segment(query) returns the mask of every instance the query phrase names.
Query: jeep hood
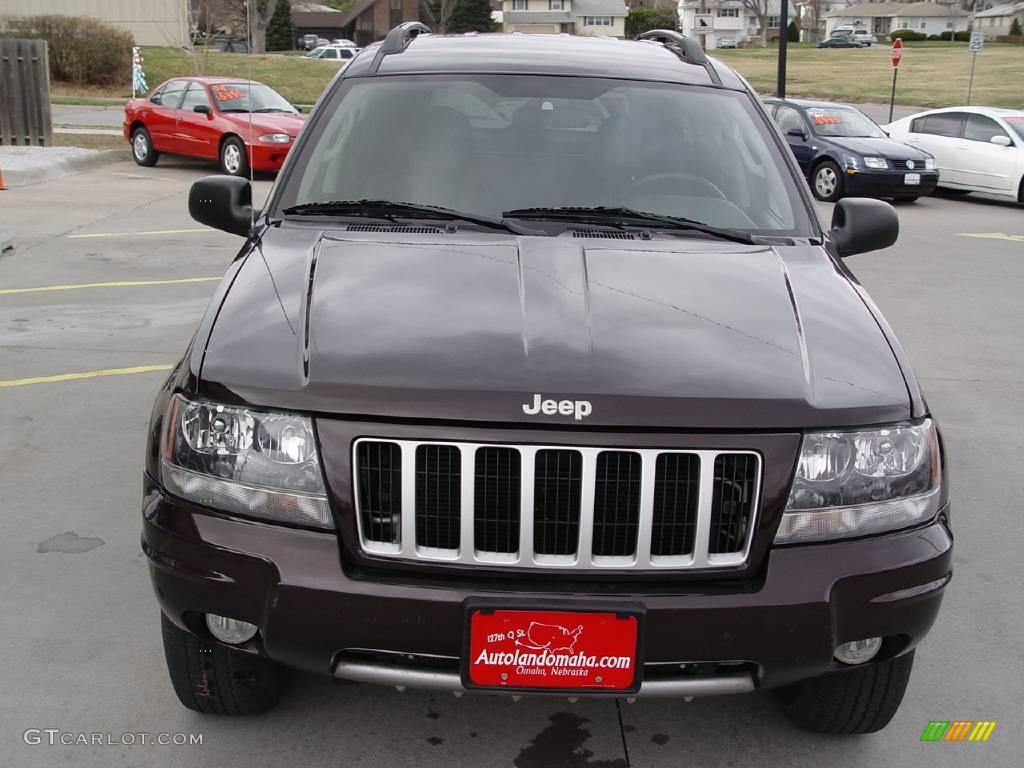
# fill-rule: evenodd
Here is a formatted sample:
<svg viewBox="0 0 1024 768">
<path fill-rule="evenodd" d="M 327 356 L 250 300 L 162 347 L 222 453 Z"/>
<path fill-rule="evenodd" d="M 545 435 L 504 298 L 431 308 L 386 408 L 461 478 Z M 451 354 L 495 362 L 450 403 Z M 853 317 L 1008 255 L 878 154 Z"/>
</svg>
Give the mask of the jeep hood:
<svg viewBox="0 0 1024 768">
<path fill-rule="evenodd" d="M 233 281 L 220 307 L 214 301 L 194 346 L 192 368 L 200 374 L 200 393 L 261 406 L 359 417 L 641 428 L 758 429 L 855 425 L 900 420 L 910 417 L 909 390 L 891 346 L 851 280 L 816 246 L 768 247 L 687 238 L 631 241 L 466 234 L 388 235 L 282 227 L 268 230 L 260 246 L 224 278 Z M 523 413 L 535 397 L 591 401 L 593 411 L 581 422 L 572 415 Z"/>
</svg>

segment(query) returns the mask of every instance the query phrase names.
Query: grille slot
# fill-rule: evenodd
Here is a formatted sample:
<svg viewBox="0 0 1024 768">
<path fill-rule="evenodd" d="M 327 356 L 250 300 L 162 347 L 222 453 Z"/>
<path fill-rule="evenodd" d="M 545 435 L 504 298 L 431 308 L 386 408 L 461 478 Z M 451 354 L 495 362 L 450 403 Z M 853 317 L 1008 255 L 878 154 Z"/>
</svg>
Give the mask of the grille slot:
<svg viewBox="0 0 1024 768">
<path fill-rule="evenodd" d="M 519 451 L 511 448 L 484 447 L 477 450 L 475 460 L 474 525 L 475 548 L 482 551 L 507 554 L 518 552 L 520 537 L 521 459 Z"/>
<path fill-rule="evenodd" d="M 369 554 L 404 560 L 472 565 L 510 565 L 546 569 L 649 570 L 739 567 L 747 562 L 758 510 L 762 467 L 761 455 L 751 451 L 644 449 L 604 449 L 597 447 L 498 445 L 394 439 L 358 439 L 353 448 L 354 495 L 361 548 Z"/>
<path fill-rule="evenodd" d="M 440 229 L 436 227 L 420 225 L 376 224 L 349 224 L 345 230 L 349 232 L 367 232 L 390 233 L 423 234 L 433 234 L 440 233 Z"/>
<path fill-rule="evenodd" d="M 756 494 L 756 465 L 753 456 L 742 454 L 722 454 L 715 459 L 713 501 L 711 513 L 711 535 L 709 539 L 709 552 L 713 554 L 733 553 L 743 550 L 752 514 L 752 507 Z"/>
<path fill-rule="evenodd" d="M 573 238 L 593 238 L 606 239 L 635 240 L 636 236 L 633 233 L 619 230 L 588 229 L 577 229 L 573 231 Z"/>
<path fill-rule="evenodd" d="M 596 556 L 632 556 L 636 550 L 639 521 L 641 481 L 641 456 L 632 452 L 603 451 L 598 455 L 596 467 L 593 527 L 592 554 Z"/>
<path fill-rule="evenodd" d="M 449 445 L 419 445 L 416 450 L 416 493 L 415 502 L 416 542 L 418 546 L 442 549 L 458 549 L 460 542 L 461 498 L 461 454 L 457 447 Z"/>
<path fill-rule="evenodd" d="M 400 522 L 402 506 L 401 459 L 401 449 L 398 444 L 387 442 L 363 442 L 358 444 L 356 455 L 358 500 L 364 537 L 371 541 L 386 543 L 398 543 L 400 539 Z"/>
<path fill-rule="evenodd" d="M 537 452 L 535 460 L 534 485 L 534 551 L 541 555 L 574 555 L 577 551 L 579 533 L 582 474 L 582 457 L 578 451 L 545 449 Z"/>
<path fill-rule="evenodd" d="M 657 456 L 654 489 L 651 549 L 652 556 L 674 556 L 693 554 L 697 524 L 700 458 L 695 454 L 666 453 Z"/>
</svg>

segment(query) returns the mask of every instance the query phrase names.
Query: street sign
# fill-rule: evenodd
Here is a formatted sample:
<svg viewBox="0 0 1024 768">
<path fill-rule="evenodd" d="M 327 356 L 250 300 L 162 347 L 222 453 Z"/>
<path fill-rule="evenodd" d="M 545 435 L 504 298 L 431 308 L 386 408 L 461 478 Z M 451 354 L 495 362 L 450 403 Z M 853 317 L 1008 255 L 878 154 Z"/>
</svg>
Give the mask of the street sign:
<svg viewBox="0 0 1024 768">
<path fill-rule="evenodd" d="M 713 29 L 715 16 L 711 14 L 695 14 L 695 32 L 699 34 L 709 32 Z"/>
<path fill-rule="evenodd" d="M 984 33 L 980 31 L 972 31 L 970 38 L 969 49 L 972 53 L 976 53 L 982 51 L 984 44 Z"/>
<path fill-rule="evenodd" d="M 894 69 L 898 67 L 902 56 L 902 38 L 896 38 L 893 42 L 891 50 L 891 61 Z"/>
</svg>

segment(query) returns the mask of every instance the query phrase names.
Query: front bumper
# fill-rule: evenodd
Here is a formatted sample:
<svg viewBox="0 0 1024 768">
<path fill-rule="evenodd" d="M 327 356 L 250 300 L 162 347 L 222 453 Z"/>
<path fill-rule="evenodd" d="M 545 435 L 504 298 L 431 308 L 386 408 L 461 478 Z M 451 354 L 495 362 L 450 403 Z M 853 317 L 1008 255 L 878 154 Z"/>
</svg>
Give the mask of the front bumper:
<svg viewBox="0 0 1024 768">
<path fill-rule="evenodd" d="M 261 633 L 245 648 L 291 667 L 363 681 L 461 691 L 457 667 L 464 643 L 465 601 L 482 597 L 517 602 L 552 599 L 584 608 L 592 601 L 642 607 L 645 613 L 643 696 L 729 693 L 781 685 L 816 676 L 834 668 L 833 650 L 838 644 L 877 635 L 887 639 L 879 659 L 907 651 L 923 638 L 935 620 L 952 567 L 952 538 L 944 517 L 924 528 L 856 541 L 772 549 L 763 573 L 751 583 L 720 587 L 681 579 L 624 592 L 622 586 L 510 583 L 383 575 L 343 565 L 337 535 L 266 524 L 222 515 L 166 496 L 147 478 L 142 543 L 161 610 L 179 626 L 207 637 L 201 614 L 216 613 L 258 624 Z"/>
<path fill-rule="evenodd" d="M 275 171 L 281 168 L 289 151 L 294 144 L 294 140 L 288 144 L 266 144 L 255 141 L 248 145 L 250 156 L 250 161 L 254 170 L 263 171 Z"/>
<path fill-rule="evenodd" d="M 845 193 L 850 196 L 862 196 L 890 198 L 915 197 L 932 194 L 938 182 L 939 175 L 937 171 L 917 170 L 913 171 L 901 170 L 883 170 L 861 169 L 853 171 L 847 169 L 845 176 Z M 918 174 L 920 184 L 905 184 L 906 174 Z"/>
</svg>

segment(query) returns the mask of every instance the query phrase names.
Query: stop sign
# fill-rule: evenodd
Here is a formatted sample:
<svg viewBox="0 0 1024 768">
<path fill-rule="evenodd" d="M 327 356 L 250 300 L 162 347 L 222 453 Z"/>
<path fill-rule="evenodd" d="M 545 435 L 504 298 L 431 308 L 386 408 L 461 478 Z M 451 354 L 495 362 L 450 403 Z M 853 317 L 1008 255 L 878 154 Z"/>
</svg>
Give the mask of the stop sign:
<svg viewBox="0 0 1024 768">
<path fill-rule="evenodd" d="M 893 68 L 898 68 L 902 54 L 902 42 L 901 38 L 896 38 L 893 42 L 891 50 L 891 60 Z"/>
</svg>

